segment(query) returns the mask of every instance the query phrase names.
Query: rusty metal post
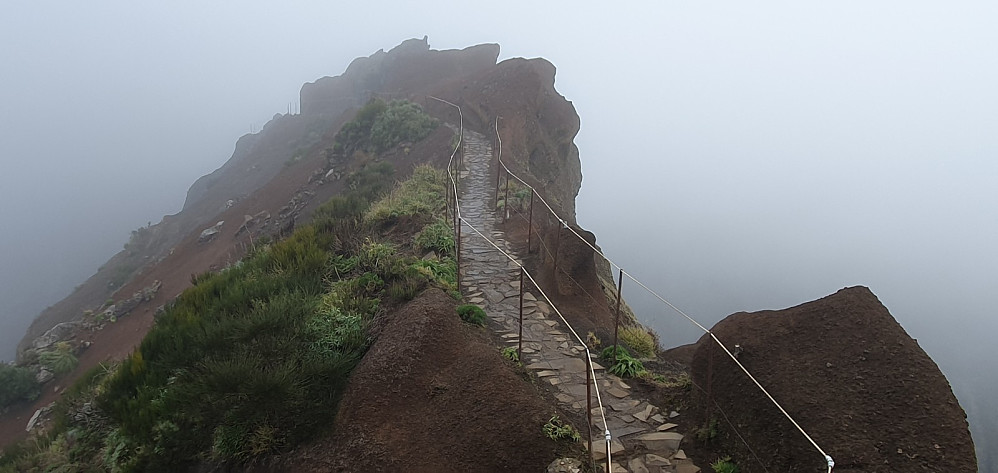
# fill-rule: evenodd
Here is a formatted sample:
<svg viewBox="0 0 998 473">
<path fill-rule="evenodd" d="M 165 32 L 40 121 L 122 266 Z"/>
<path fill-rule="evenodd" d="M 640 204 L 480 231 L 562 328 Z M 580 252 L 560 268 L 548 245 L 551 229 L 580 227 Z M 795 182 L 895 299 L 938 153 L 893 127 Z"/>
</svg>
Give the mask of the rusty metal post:
<svg viewBox="0 0 998 473">
<path fill-rule="evenodd" d="M 518 348 L 517 352 L 518 356 L 518 360 L 522 360 L 523 331 L 523 310 L 524 290 L 523 286 L 524 278 L 524 270 L 522 266 L 520 268 L 520 277 L 519 300 L 519 325 Z"/>
<path fill-rule="evenodd" d="M 457 285 L 457 289 L 459 293 L 462 291 L 461 284 L 461 235 L 462 223 L 459 217 L 458 221 L 457 232 L 457 240 L 456 244 L 457 250 L 456 254 L 457 264 L 456 279 Z"/>
<path fill-rule="evenodd" d="M 507 170 L 506 176 L 504 197 L 503 216 L 503 223 L 506 223 L 509 212 L 509 201 L 508 196 L 509 192 L 510 176 L 509 172 Z"/>
<path fill-rule="evenodd" d="M 619 270 L 617 294 L 616 300 L 615 321 L 613 344 L 614 348 L 614 358 L 615 362 L 619 360 L 618 353 L 619 353 L 618 342 L 618 336 L 620 312 L 623 275 L 623 271 L 621 267 Z"/>
<path fill-rule="evenodd" d="M 529 208 L 528 226 L 527 245 L 527 253 L 530 254 L 532 246 L 531 244 L 532 228 L 532 219 L 533 211 L 532 213 L 534 197 L 534 191 L 531 187 L 531 192 Z"/>
<path fill-rule="evenodd" d="M 498 199 L 499 195 L 502 170 L 501 164 L 497 164 L 497 178 L 496 191 L 494 208 L 498 209 Z"/>
<path fill-rule="evenodd" d="M 711 334 L 711 339 L 708 348 L 708 362 L 706 380 L 707 386 L 706 390 L 707 400 L 706 418 L 705 422 L 708 426 L 712 415 L 713 400 L 712 391 L 712 376 L 714 360 L 714 345 L 716 342 Z"/>
<path fill-rule="evenodd" d="M 558 255 L 560 251 L 560 244 L 562 229 L 561 221 L 559 220 L 557 227 L 558 231 L 557 232 L 556 241 L 553 258 L 554 258 L 554 273 L 557 277 L 558 263 Z"/>
<path fill-rule="evenodd" d="M 591 360 L 588 350 L 586 352 L 586 370 L 587 392 L 587 417 L 588 423 L 587 436 L 588 448 L 590 455 L 591 464 L 595 466 L 595 457 L 592 446 L 592 400 L 591 389 L 593 381 L 592 379 Z M 609 455 L 609 450 L 607 452 Z"/>
</svg>

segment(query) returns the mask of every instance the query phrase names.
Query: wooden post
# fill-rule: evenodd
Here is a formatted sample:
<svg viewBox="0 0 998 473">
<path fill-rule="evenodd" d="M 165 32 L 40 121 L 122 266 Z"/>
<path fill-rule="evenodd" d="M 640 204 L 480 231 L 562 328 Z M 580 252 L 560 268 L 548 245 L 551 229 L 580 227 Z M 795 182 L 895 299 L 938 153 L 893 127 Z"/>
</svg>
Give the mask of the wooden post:
<svg viewBox="0 0 998 473">
<path fill-rule="evenodd" d="M 527 253 L 530 254 L 531 252 L 532 221 L 534 195 L 534 191 L 531 187 L 531 192 L 529 210 L 528 226 L 527 247 Z"/>
<path fill-rule="evenodd" d="M 614 358 L 615 362 L 619 360 L 618 353 L 619 353 L 618 342 L 618 336 L 620 312 L 623 275 L 622 267 L 619 270 L 619 277 L 616 300 L 615 321 L 613 344 L 614 348 Z"/>
<path fill-rule="evenodd" d="M 518 356 L 518 360 L 522 361 L 523 329 L 523 310 L 524 290 L 523 286 L 524 280 L 524 270 L 521 265 L 520 270 L 519 304 L 519 325 L 518 348 L 517 352 Z"/>
</svg>

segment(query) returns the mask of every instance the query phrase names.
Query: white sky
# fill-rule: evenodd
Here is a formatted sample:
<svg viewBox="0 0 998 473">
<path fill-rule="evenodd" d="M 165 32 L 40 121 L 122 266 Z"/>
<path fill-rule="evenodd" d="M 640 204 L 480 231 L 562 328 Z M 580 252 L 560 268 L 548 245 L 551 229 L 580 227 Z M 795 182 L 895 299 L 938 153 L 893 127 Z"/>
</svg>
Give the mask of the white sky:
<svg viewBox="0 0 998 473">
<path fill-rule="evenodd" d="M 708 324 L 734 311 L 786 307 L 827 295 L 846 285 L 867 284 L 946 372 L 975 423 L 998 423 L 990 391 L 998 388 L 993 369 L 981 376 L 981 360 L 989 359 L 998 285 L 998 191 L 998 3 L 992 2 L 720 2 L 503 2 L 495 4 L 351 2 L 342 8 L 329 2 L 13 2 L 0 6 L 0 223 L 0 345 L 16 343 L 32 315 L 65 295 L 125 243 L 130 230 L 179 210 L 189 184 L 224 163 L 239 136 L 286 109 L 304 82 L 340 73 L 352 59 L 427 34 L 434 49 L 458 48 L 485 42 L 501 43 L 503 58 L 545 56 L 558 67 L 557 88 L 578 107 L 584 182 L 578 204 L 580 224 L 595 232 L 609 255 Z M 667 342 L 687 342 L 691 335 L 658 314 L 647 314 Z M 0 358 L 10 358 L 13 347 L 0 347 Z"/>
</svg>

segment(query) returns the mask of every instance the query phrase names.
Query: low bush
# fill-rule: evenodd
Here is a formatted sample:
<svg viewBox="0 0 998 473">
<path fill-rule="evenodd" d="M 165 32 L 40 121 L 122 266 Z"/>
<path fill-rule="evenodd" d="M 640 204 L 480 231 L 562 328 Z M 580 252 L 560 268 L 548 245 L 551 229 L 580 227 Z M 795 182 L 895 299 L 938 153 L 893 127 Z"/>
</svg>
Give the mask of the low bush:
<svg viewBox="0 0 998 473">
<path fill-rule="evenodd" d="M 40 388 L 36 380 L 34 373 L 28 368 L 14 366 L 3 363 L 0 363 L 0 410 L 16 402 L 34 400 L 40 394 Z"/>
<path fill-rule="evenodd" d="M 646 372 L 642 363 L 633 357 L 624 348 L 612 345 L 605 348 L 601 351 L 600 358 L 612 364 L 608 371 L 621 377 L 633 377 L 641 375 Z"/>
<path fill-rule="evenodd" d="M 400 185 L 387 195 L 373 204 L 365 217 L 365 221 L 377 226 L 390 224 L 405 216 L 411 217 L 419 215 L 442 215 L 446 207 L 445 195 L 447 182 L 446 172 L 422 165 L 416 167 L 411 178 Z"/>
<path fill-rule="evenodd" d="M 516 347 L 507 347 L 502 349 L 502 356 L 505 358 L 518 363 L 519 361 L 519 355 L 518 351 Z"/>
<path fill-rule="evenodd" d="M 731 461 L 731 457 L 727 456 L 726 457 L 720 458 L 711 464 L 711 468 L 713 469 L 715 473 L 739 473 L 739 468 L 736 464 Z"/>
<path fill-rule="evenodd" d="M 78 361 L 72 352 L 72 347 L 66 342 L 59 342 L 50 350 L 39 353 L 39 363 L 46 369 L 57 374 L 63 374 L 71 371 L 77 366 Z"/>
<path fill-rule="evenodd" d="M 610 372 L 618 376 L 627 378 L 637 376 L 644 372 L 645 370 L 642 363 L 638 360 L 627 355 L 620 354 L 616 362 L 609 369 Z"/>
<path fill-rule="evenodd" d="M 447 222 L 440 220 L 424 227 L 415 237 L 414 242 L 419 249 L 424 252 L 429 251 L 434 251 L 439 257 L 447 256 L 451 257 L 455 256 L 456 245 L 454 232 L 452 228 Z"/>
<path fill-rule="evenodd" d="M 430 134 L 439 124 L 437 120 L 424 113 L 419 105 L 405 100 L 397 100 L 389 103 L 383 112 L 378 115 L 371 126 L 370 135 L 370 141 L 374 150 L 379 152 L 393 147 L 403 142 L 415 142 L 421 140 Z"/>
<path fill-rule="evenodd" d="M 457 307 L 456 311 L 462 320 L 468 323 L 476 325 L 484 326 L 486 322 L 486 315 L 483 309 L 473 304 L 466 304 Z"/>
<path fill-rule="evenodd" d="M 580 441 L 581 437 L 578 430 L 566 422 L 561 421 L 557 415 L 555 415 L 546 423 L 544 425 L 542 429 L 545 435 L 552 440 L 570 440 L 574 442 Z"/>
<path fill-rule="evenodd" d="M 711 419 L 693 431 L 694 435 L 697 440 L 706 443 L 715 439 L 718 434 L 718 421 L 714 418 Z M 730 458 L 726 459 L 730 461 Z"/>
<path fill-rule="evenodd" d="M 619 334 L 620 340 L 634 351 L 637 356 L 644 358 L 652 358 L 656 356 L 657 344 L 652 334 L 640 326 L 628 326 L 621 328 Z"/>
</svg>

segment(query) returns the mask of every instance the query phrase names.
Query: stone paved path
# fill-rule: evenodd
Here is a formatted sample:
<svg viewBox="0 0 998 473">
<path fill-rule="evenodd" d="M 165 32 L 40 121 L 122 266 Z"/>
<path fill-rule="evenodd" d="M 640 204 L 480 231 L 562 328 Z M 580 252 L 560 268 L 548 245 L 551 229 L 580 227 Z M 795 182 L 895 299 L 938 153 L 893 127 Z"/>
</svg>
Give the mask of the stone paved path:
<svg viewBox="0 0 998 473">
<path fill-rule="evenodd" d="M 669 422 L 670 414 L 632 394 L 629 386 L 618 377 L 606 372 L 594 359 L 593 364 L 606 411 L 605 415 L 612 435 L 611 456 L 613 472 L 650 473 L 695 473 L 700 471 L 679 448 L 683 435 L 675 431 L 677 425 Z M 538 299 L 540 294 L 524 293 L 523 364 L 540 379 L 556 388 L 556 397 L 563 407 L 584 414 L 586 407 L 586 375 L 585 350 L 563 325 L 548 303 Z M 519 268 L 466 226 L 462 232 L 462 291 L 468 301 L 481 307 L 502 328 L 501 338 L 511 346 L 517 346 L 519 327 Z M 462 173 L 462 215 L 471 224 L 515 258 L 520 259 L 506 242 L 503 232 L 495 225 L 497 218 L 493 209 L 495 182 L 490 178 L 491 144 L 483 135 L 465 130 L 465 169 Z M 605 467 L 606 445 L 594 391 L 593 396 L 594 413 L 593 446 L 596 459 Z M 584 434 L 586 425 L 577 426 Z"/>
</svg>

